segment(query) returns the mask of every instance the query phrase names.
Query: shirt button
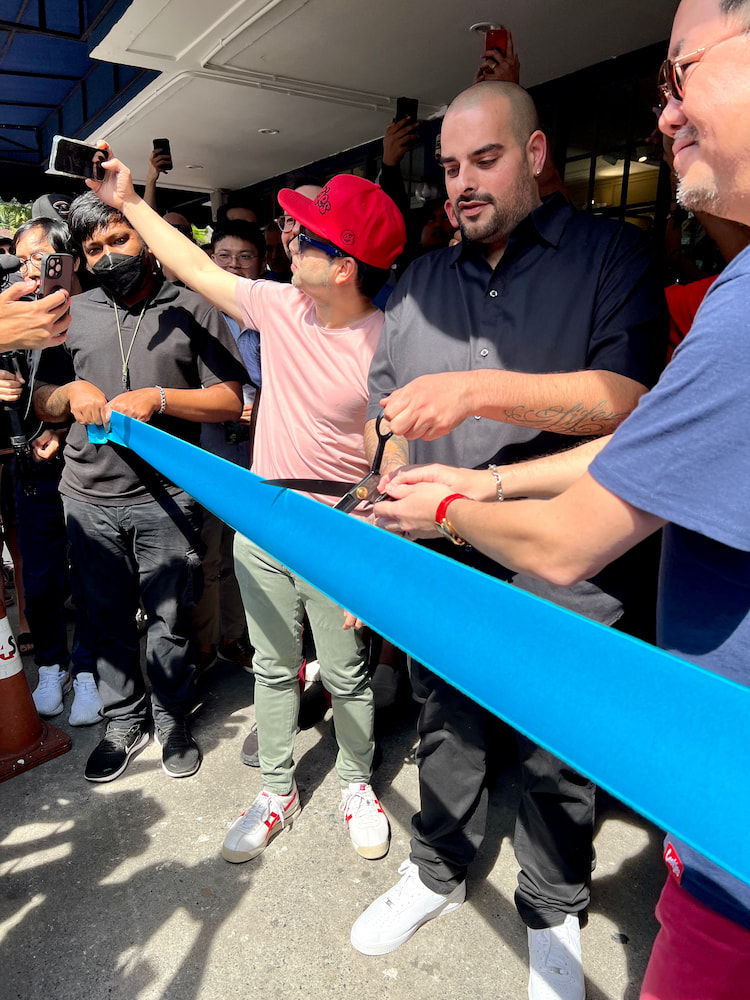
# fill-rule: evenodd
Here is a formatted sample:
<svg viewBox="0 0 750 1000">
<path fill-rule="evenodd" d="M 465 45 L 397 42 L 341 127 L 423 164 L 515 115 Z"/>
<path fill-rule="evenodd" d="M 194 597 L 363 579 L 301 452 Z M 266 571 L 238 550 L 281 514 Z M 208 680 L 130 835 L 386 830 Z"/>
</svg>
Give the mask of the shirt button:
<svg viewBox="0 0 750 1000">
<path fill-rule="evenodd" d="M 497 297 L 498 293 L 497 289 L 493 289 L 489 291 L 489 296 L 493 298 Z"/>
<path fill-rule="evenodd" d="M 487 357 L 489 352 L 488 349 L 482 349 L 480 352 L 480 356 L 484 358 L 485 357 Z"/>
</svg>

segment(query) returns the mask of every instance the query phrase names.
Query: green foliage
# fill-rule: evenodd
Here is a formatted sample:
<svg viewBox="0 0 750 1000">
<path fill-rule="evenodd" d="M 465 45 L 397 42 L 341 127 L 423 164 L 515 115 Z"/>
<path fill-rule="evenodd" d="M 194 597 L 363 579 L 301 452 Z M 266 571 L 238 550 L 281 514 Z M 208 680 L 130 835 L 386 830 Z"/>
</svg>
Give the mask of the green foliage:
<svg viewBox="0 0 750 1000">
<path fill-rule="evenodd" d="M 0 228 L 5 228 L 9 229 L 13 232 L 31 218 L 31 204 L 22 204 L 14 198 L 10 202 L 0 201 Z"/>
</svg>

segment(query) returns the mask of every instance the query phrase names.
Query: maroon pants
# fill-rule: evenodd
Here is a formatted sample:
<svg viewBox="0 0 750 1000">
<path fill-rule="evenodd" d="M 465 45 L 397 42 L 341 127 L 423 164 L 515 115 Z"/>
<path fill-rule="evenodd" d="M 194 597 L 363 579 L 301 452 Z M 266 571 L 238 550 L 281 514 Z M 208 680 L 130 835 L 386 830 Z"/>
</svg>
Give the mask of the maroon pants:
<svg viewBox="0 0 750 1000">
<path fill-rule="evenodd" d="M 656 914 L 661 926 L 654 944 L 639 1000 L 739 1000 L 750 996 L 750 931 L 709 908 L 683 889 L 669 875 L 656 909 Z"/>
</svg>

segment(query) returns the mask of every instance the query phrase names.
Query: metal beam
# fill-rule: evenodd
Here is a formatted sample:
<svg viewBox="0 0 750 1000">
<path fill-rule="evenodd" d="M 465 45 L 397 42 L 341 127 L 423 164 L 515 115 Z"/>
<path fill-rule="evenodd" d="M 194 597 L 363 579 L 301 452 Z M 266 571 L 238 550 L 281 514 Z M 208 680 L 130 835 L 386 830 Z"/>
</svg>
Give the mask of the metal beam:
<svg viewBox="0 0 750 1000">
<path fill-rule="evenodd" d="M 55 109 L 58 104 L 50 103 L 45 103 L 32 101 L 28 102 L 16 101 L 8 101 L 0 100 L 0 107 L 6 106 L 8 107 L 38 109 Z"/>
<path fill-rule="evenodd" d="M 38 154 L 38 140 L 35 147 L 30 147 L 9 138 L 1 134 L 0 135 L 0 144 L 5 143 L 26 152 Z"/>
<path fill-rule="evenodd" d="M 36 79 L 59 80 L 75 82 L 79 82 L 80 77 L 76 75 L 57 73 L 46 73 L 25 71 L 0 69 L 0 76 Z"/>
<path fill-rule="evenodd" d="M 53 39 L 71 41 L 78 43 L 82 41 L 81 35 L 77 33 L 66 32 L 33 25 L 27 25 L 14 21 L 0 20 L 0 29 L 14 33 L 24 34 Z"/>
</svg>

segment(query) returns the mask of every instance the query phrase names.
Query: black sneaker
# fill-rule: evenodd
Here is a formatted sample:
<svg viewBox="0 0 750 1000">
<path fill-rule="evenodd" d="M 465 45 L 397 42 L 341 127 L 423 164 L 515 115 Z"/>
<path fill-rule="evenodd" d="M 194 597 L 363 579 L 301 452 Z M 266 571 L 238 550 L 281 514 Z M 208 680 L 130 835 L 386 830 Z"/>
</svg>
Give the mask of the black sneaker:
<svg viewBox="0 0 750 1000">
<path fill-rule="evenodd" d="M 93 782 L 106 782 L 116 779 L 127 767 L 131 757 L 146 746 L 149 741 L 149 733 L 141 723 L 136 723 L 127 729 L 110 723 L 104 737 L 94 749 L 88 759 L 84 773 L 86 779 Z"/>
<path fill-rule="evenodd" d="M 260 768 L 259 755 L 259 744 L 257 730 L 257 723 L 254 723 L 245 739 L 241 752 L 241 759 L 244 764 L 256 768 Z"/>
<path fill-rule="evenodd" d="M 184 720 L 175 720 L 155 728 L 155 738 L 157 743 L 162 749 L 162 768 L 167 775 L 177 778 L 187 777 L 197 772 L 201 764 L 202 756 L 200 749 L 191 734 Z"/>
<path fill-rule="evenodd" d="M 254 648 L 246 638 L 241 637 L 230 641 L 222 641 L 218 649 L 218 656 L 223 659 L 234 663 L 249 673 L 253 673 L 253 662 Z"/>
</svg>

